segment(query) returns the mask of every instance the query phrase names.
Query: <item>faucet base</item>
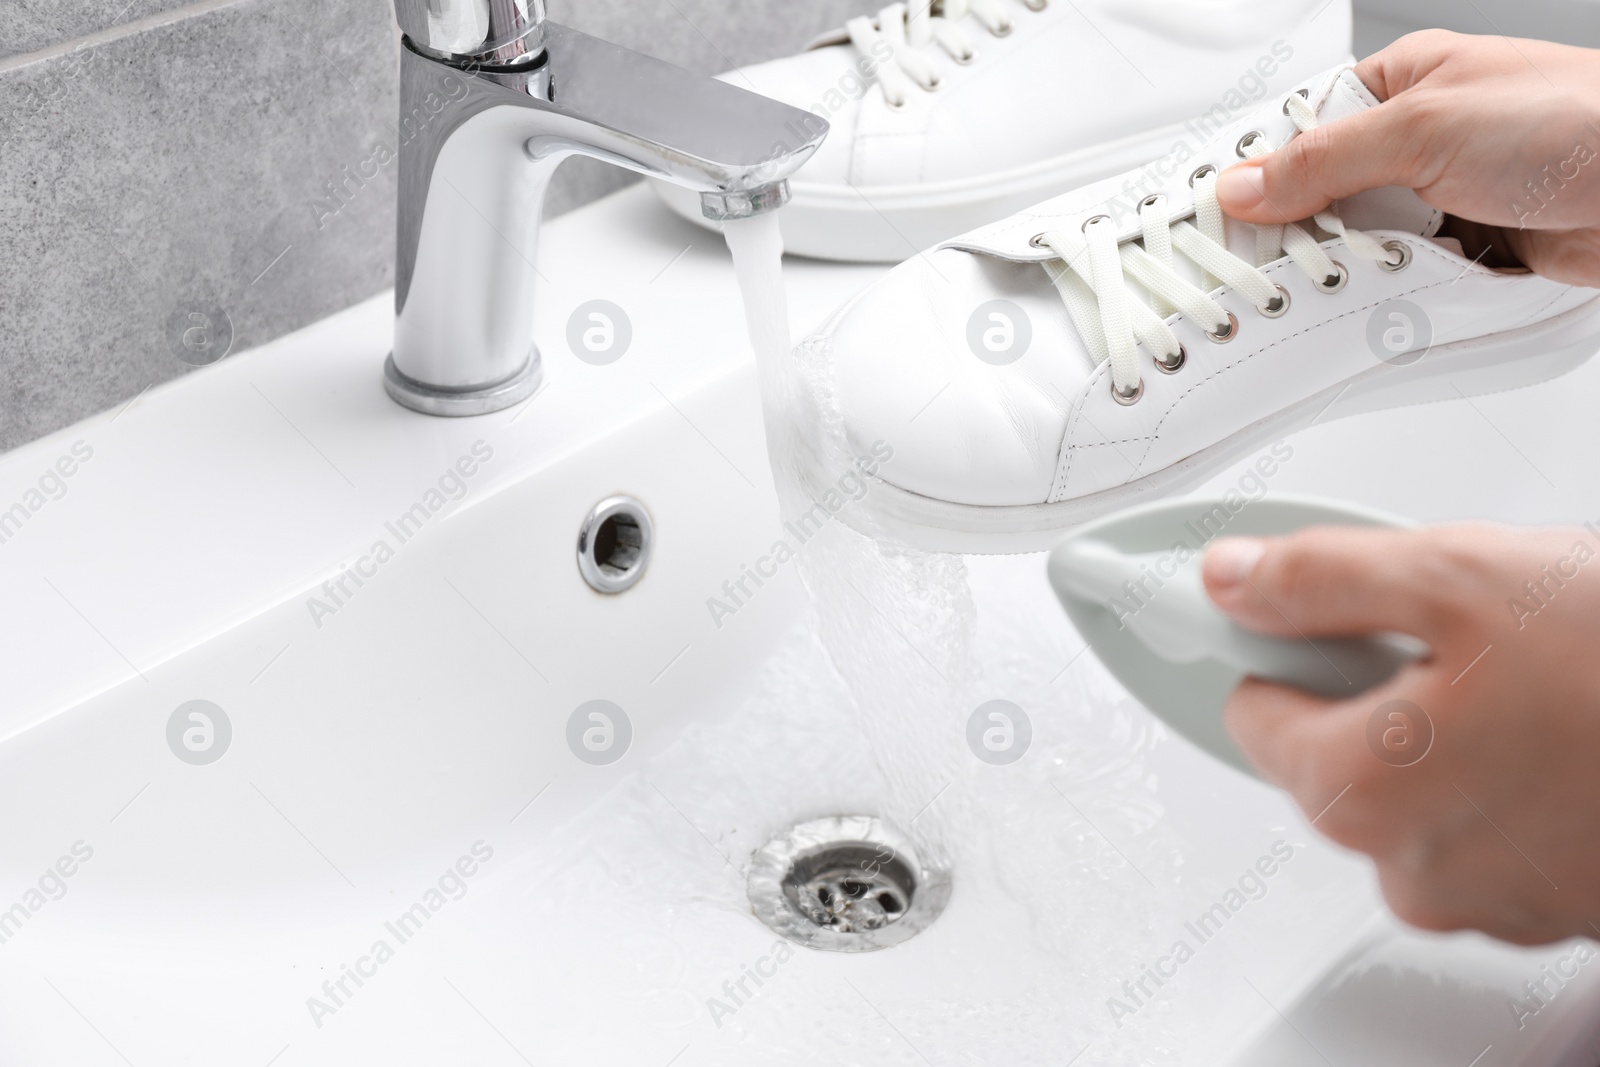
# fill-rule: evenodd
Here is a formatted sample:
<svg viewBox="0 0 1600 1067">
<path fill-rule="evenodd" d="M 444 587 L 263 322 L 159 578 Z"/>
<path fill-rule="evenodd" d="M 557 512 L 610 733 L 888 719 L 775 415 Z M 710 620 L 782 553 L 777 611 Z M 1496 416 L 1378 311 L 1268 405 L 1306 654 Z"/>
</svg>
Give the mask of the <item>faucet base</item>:
<svg viewBox="0 0 1600 1067">
<path fill-rule="evenodd" d="M 543 383 L 542 361 L 535 347 L 523 367 L 509 378 L 491 385 L 464 390 L 446 390 L 417 381 L 398 371 L 392 353 L 384 363 L 384 387 L 389 396 L 403 406 L 422 413 L 436 416 L 461 417 L 486 414 L 512 407 L 533 395 Z"/>
</svg>

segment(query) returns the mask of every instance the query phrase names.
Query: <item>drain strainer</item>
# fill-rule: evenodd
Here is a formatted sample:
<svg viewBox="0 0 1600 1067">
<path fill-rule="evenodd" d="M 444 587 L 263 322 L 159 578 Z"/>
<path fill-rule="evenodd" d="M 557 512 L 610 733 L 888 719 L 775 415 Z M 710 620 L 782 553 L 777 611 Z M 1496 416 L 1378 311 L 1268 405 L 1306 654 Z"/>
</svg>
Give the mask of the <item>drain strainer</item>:
<svg viewBox="0 0 1600 1067">
<path fill-rule="evenodd" d="M 748 880 L 748 895 L 756 916 L 775 932 L 809 947 L 832 951 L 871 951 L 900 943 L 926 928 L 943 911 L 952 890 L 949 871 L 922 865 L 908 838 L 874 817 L 841 815 L 798 824 L 755 853 Z"/>
</svg>

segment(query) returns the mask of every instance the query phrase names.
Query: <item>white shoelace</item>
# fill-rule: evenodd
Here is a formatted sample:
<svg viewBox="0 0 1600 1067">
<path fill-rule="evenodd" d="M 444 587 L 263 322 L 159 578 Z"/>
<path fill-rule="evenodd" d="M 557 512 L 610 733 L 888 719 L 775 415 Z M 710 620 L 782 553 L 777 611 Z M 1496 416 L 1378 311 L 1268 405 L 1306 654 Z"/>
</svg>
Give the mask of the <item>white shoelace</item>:
<svg viewBox="0 0 1600 1067">
<path fill-rule="evenodd" d="M 938 15 L 933 14 L 934 0 L 911 0 L 911 4 L 895 3 L 881 10 L 875 19 L 863 16 L 852 19 L 845 25 L 851 41 L 863 56 L 874 56 L 873 46 L 880 41 L 888 41 L 893 56 L 878 67 L 876 75 L 890 107 L 899 108 L 906 105 L 913 86 L 929 92 L 937 89 L 941 83 L 937 65 L 924 50 L 936 44 L 960 64 L 972 63 L 977 57 L 976 43 L 961 23 L 970 13 L 996 38 L 1011 34 L 1015 24 L 1008 13 L 1008 0 L 943 0 Z M 1038 11 L 1047 6 L 1049 0 L 1020 0 L 1029 10 Z"/>
<path fill-rule="evenodd" d="M 1276 319 L 1288 309 L 1289 296 L 1258 268 L 1287 255 L 1326 293 L 1338 292 L 1349 278 L 1344 267 L 1333 260 L 1303 223 L 1257 227 L 1257 264 L 1250 264 L 1225 247 L 1223 215 L 1216 197 L 1217 172 L 1208 165 L 1191 177 L 1195 206 L 1194 219 L 1170 220 L 1165 196 L 1148 197 L 1139 207 L 1142 247 L 1132 241 L 1119 245 L 1116 225 L 1104 214 L 1087 221 L 1080 232 L 1048 231 L 1032 238 L 1036 247 L 1047 247 L 1060 257 L 1043 264 L 1097 365 L 1110 360 L 1115 397 L 1124 404 L 1134 403 L 1144 391 L 1135 344 L 1142 342 L 1155 355 L 1158 369 L 1171 372 L 1182 366 L 1187 354 L 1165 319 L 1175 313 L 1190 319 L 1220 343 L 1233 339 L 1240 325 L 1207 291 L 1226 284 L 1248 298 L 1262 314 Z M 1409 261 L 1409 248 L 1348 228 L 1331 209 L 1315 215 L 1314 222 L 1325 233 L 1342 238 L 1353 253 L 1397 269 Z M 1290 95 L 1284 108 L 1302 133 L 1316 127 L 1319 119 L 1299 93 Z M 1203 289 L 1174 270 L 1174 251 L 1193 261 L 1204 272 Z M 1247 159 L 1269 152 L 1260 134 L 1243 138 L 1238 151 Z M 1129 277 L 1150 293 L 1150 304 L 1131 291 Z"/>
</svg>

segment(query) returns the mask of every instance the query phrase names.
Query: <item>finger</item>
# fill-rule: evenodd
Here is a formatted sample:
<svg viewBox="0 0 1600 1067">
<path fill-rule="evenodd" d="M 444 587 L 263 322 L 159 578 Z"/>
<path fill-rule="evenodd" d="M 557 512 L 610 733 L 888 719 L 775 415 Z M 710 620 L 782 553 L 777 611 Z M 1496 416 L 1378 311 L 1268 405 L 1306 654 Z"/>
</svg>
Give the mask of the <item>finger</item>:
<svg viewBox="0 0 1600 1067">
<path fill-rule="evenodd" d="M 1600 286 L 1600 235 L 1592 230 L 1573 231 L 1506 228 L 1503 232 L 1505 240 L 1522 265 L 1542 276 L 1554 281 L 1585 287 Z"/>
<path fill-rule="evenodd" d="M 1227 215 L 1255 224 L 1277 224 L 1303 220 L 1327 208 L 1332 202 L 1372 189 L 1395 185 L 1411 187 L 1421 184 L 1416 139 L 1411 132 L 1411 111 L 1402 101 L 1391 101 L 1300 134 L 1272 153 L 1234 166 L 1220 174 L 1216 187 L 1219 204 Z"/>
<path fill-rule="evenodd" d="M 1441 601 L 1449 594 L 1449 579 L 1440 573 L 1443 536 L 1439 531 L 1344 527 L 1313 527 L 1283 538 L 1222 538 L 1207 548 L 1202 571 L 1207 592 L 1217 606 L 1241 625 L 1256 631 L 1278 636 L 1329 637 L 1399 631 L 1434 643 L 1452 618 Z"/>
<path fill-rule="evenodd" d="M 1387 101 L 1411 85 L 1403 82 L 1397 83 L 1392 80 L 1396 64 L 1386 58 L 1393 46 L 1358 62 L 1353 69 L 1355 74 L 1380 102 Z"/>
<path fill-rule="evenodd" d="M 1302 134 L 1272 154 L 1234 166 L 1219 176 L 1216 193 L 1224 212 L 1245 221 L 1262 224 L 1286 223 L 1308 218 L 1340 199 L 1393 184 L 1415 188 L 1423 183 L 1415 133 L 1417 118 L 1401 97 L 1439 68 L 1451 54 L 1460 50 L 1459 35 L 1440 29 L 1410 34 L 1357 64 L 1353 72 L 1380 102 L 1379 106 Z"/>
<path fill-rule="evenodd" d="M 1332 701 L 1286 686 L 1249 678 L 1240 683 L 1225 706 L 1224 725 L 1242 752 L 1267 780 L 1290 794 L 1313 827 L 1333 841 L 1375 856 L 1391 855 L 1410 841 L 1407 821 L 1393 819 L 1396 790 L 1423 782 L 1412 769 L 1432 747 L 1432 725 L 1424 710 L 1404 695 L 1419 693 L 1419 667 L 1406 669 L 1384 685 L 1349 700 Z M 1403 724 L 1415 742 L 1425 741 L 1427 749 L 1402 750 L 1388 745 L 1383 731 L 1396 724 L 1394 709 L 1397 704 L 1409 709 Z"/>
<path fill-rule="evenodd" d="M 1242 752 L 1266 780 L 1292 794 L 1310 819 L 1315 817 L 1349 778 L 1342 769 L 1360 755 L 1350 743 L 1355 731 L 1342 705 L 1291 687 L 1247 678 L 1237 687 L 1225 706 L 1224 725 Z"/>
<path fill-rule="evenodd" d="M 1408 34 L 1356 64 L 1353 72 L 1380 101 L 1387 101 L 1414 87 L 1435 71 L 1452 55 L 1460 55 L 1465 35 L 1443 30 L 1431 29 Z"/>
</svg>

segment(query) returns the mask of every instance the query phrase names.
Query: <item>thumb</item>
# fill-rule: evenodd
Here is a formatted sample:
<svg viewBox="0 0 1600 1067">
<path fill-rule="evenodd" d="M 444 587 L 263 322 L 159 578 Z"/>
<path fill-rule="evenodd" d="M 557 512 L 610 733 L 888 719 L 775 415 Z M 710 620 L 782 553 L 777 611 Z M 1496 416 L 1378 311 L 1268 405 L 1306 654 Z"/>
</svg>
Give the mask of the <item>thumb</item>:
<svg viewBox="0 0 1600 1067">
<path fill-rule="evenodd" d="M 1410 128 L 1409 110 L 1402 97 L 1300 134 L 1272 153 L 1238 164 L 1222 172 L 1215 185 L 1219 203 L 1226 214 L 1250 223 L 1270 225 L 1304 220 L 1327 208 L 1333 202 L 1373 189 L 1394 185 L 1414 187 L 1420 183 L 1413 178 L 1417 168 L 1416 139 Z"/>
<path fill-rule="evenodd" d="M 1283 538 L 1222 538 L 1208 548 L 1202 565 L 1207 594 L 1222 611 L 1248 629 L 1278 636 L 1353 636 L 1380 632 L 1402 632 L 1432 642 L 1441 631 L 1440 593 L 1431 576 L 1438 572 L 1432 561 L 1438 551 L 1424 531 L 1317 526 Z"/>
</svg>

